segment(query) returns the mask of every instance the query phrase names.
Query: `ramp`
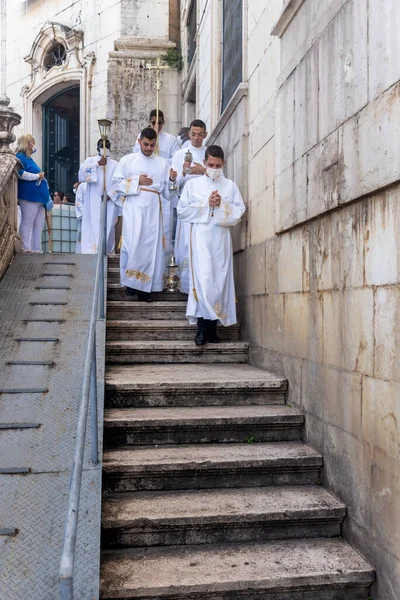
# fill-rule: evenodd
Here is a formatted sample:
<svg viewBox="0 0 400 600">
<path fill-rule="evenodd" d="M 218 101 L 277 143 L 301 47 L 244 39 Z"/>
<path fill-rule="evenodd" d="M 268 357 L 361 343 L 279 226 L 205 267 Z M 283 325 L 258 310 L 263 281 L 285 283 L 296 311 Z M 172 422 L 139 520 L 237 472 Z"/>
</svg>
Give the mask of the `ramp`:
<svg viewBox="0 0 400 600">
<path fill-rule="evenodd" d="M 17 255 L 0 284 L 0 600 L 53 600 L 58 598 L 58 577 L 61 556 L 78 410 L 80 398 L 96 263 L 96 255 L 47 254 L 43 255 Z M 91 464 L 89 423 L 86 441 L 75 566 L 74 593 L 80 600 L 99 599 L 100 514 L 101 510 L 101 462 L 97 465 Z M 104 380 L 104 321 L 97 321 L 99 451 L 102 456 L 102 435 Z"/>
</svg>

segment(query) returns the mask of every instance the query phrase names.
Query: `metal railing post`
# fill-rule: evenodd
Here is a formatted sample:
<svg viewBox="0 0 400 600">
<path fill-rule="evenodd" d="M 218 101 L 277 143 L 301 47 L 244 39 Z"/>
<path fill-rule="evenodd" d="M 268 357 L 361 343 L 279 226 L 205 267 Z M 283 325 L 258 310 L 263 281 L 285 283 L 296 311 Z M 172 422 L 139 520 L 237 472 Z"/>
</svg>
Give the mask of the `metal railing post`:
<svg viewBox="0 0 400 600">
<path fill-rule="evenodd" d="M 101 255 L 101 262 L 100 285 L 100 296 L 99 300 L 100 304 L 100 319 L 105 319 L 105 301 L 104 278 L 104 268 L 105 262 L 104 258 L 106 254 L 107 243 L 106 239 L 107 225 L 107 194 L 106 190 L 103 194 L 103 199 L 102 201 L 104 213 L 104 221 L 101 221 L 100 227 L 103 228 L 103 244 L 98 246 L 98 251 Z"/>
<path fill-rule="evenodd" d="M 97 399 L 97 368 L 96 345 L 96 335 L 95 333 L 94 343 L 92 364 L 91 373 L 91 388 L 90 392 L 91 404 L 90 408 L 91 412 L 91 442 L 92 460 L 93 464 L 98 464 L 99 460 L 98 451 L 98 422 Z"/>
</svg>

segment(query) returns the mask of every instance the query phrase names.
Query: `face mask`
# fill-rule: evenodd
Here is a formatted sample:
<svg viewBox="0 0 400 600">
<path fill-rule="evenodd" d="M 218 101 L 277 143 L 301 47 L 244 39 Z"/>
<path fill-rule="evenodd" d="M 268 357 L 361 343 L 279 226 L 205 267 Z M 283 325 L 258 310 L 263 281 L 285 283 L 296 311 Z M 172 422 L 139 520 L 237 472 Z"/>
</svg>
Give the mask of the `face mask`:
<svg viewBox="0 0 400 600">
<path fill-rule="evenodd" d="M 102 157 L 103 155 L 103 148 L 99 148 L 97 149 L 98 151 L 98 155 Z M 106 149 L 106 157 L 108 158 L 110 154 L 110 150 L 108 149 Z"/>
<path fill-rule="evenodd" d="M 77 189 L 74 188 L 73 191 L 74 195 L 75 194 L 77 193 Z"/>
<path fill-rule="evenodd" d="M 32 154 L 36 153 L 37 149 L 34 145 L 34 147 L 33 147 L 31 152 Z"/>
<path fill-rule="evenodd" d="M 183 140 L 181 136 L 177 136 L 177 143 L 179 147 L 182 147 L 183 143 Z"/>
<path fill-rule="evenodd" d="M 214 181 L 218 179 L 222 173 L 223 169 L 221 168 L 214 169 L 214 168 L 207 167 L 206 172 L 207 176 Z"/>
</svg>

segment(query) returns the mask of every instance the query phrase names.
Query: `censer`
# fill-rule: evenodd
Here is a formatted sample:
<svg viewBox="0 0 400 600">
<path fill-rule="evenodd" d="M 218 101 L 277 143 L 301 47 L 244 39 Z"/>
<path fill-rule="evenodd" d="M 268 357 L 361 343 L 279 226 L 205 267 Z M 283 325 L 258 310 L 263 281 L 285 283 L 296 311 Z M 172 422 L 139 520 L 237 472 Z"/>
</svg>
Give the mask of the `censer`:
<svg viewBox="0 0 400 600">
<path fill-rule="evenodd" d="M 170 292 L 179 292 L 180 277 L 179 276 L 179 267 L 176 262 L 174 255 L 171 255 L 168 262 L 167 268 L 167 272 L 165 276 L 165 290 L 163 291 Z"/>
</svg>

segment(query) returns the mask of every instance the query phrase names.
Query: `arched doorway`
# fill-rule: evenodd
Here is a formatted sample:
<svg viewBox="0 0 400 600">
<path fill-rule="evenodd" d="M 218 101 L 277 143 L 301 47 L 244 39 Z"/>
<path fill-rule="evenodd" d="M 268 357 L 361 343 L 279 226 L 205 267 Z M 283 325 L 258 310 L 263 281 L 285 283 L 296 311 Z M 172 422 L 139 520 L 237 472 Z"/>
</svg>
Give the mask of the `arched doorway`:
<svg viewBox="0 0 400 600">
<path fill-rule="evenodd" d="M 43 167 L 52 193 L 56 190 L 62 190 L 72 199 L 72 186 L 77 181 L 80 161 L 80 89 L 79 84 L 62 91 L 53 96 L 43 104 Z"/>
</svg>

